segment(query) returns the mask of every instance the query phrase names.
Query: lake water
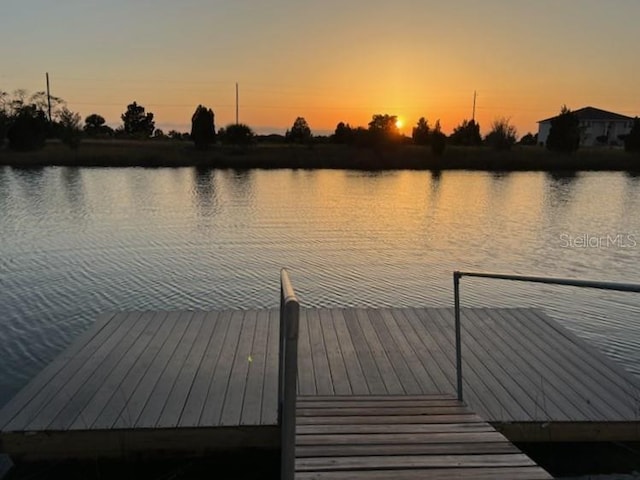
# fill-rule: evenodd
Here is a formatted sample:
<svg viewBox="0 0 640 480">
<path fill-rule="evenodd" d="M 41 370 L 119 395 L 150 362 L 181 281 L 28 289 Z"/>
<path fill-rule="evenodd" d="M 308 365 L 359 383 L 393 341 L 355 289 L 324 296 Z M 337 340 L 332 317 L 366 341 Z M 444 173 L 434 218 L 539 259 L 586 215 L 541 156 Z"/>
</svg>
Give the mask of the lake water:
<svg viewBox="0 0 640 480">
<path fill-rule="evenodd" d="M 287 266 L 304 306 L 452 306 L 452 270 L 481 270 L 640 283 L 640 177 L 619 173 L 582 173 L 572 176 L 531 173 L 496 174 L 481 172 L 395 172 L 373 173 L 342 171 L 202 171 L 195 169 L 98 169 L 52 168 L 20 170 L 0 166 L 0 401 L 2 405 L 103 312 L 154 309 L 207 309 L 275 307 L 279 298 L 279 268 Z M 539 306 L 636 374 L 640 374 L 640 295 L 498 281 L 463 279 L 463 306 Z"/>
</svg>

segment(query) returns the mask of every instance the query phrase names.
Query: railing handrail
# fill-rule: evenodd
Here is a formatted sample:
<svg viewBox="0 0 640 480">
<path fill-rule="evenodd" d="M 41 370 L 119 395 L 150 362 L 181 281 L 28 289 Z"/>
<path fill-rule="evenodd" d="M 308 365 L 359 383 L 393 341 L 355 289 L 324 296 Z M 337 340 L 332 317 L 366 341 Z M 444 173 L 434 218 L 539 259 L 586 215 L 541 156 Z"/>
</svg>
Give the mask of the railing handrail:
<svg viewBox="0 0 640 480">
<path fill-rule="evenodd" d="M 464 276 L 470 277 L 485 278 L 519 281 L 535 283 L 551 284 L 608 290 L 627 292 L 640 292 L 640 284 L 600 281 L 586 280 L 539 276 L 531 276 L 486 272 L 454 271 L 454 276 L 460 278 Z"/>
<path fill-rule="evenodd" d="M 286 270 L 282 268 L 280 278 L 280 321 L 278 395 L 278 423 L 280 428 L 281 442 L 281 480 L 293 480 L 295 472 L 295 440 L 296 418 L 297 372 L 297 350 L 299 323 L 299 313 L 300 305 Z"/>
<path fill-rule="evenodd" d="M 463 401 L 462 368 L 461 336 L 460 315 L 460 279 L 465 276 L 470 277 L 527 282 L 534 283 L 550 284 L 615 291 L 640 293 L 640 284 L 599 281 L 564 278 L 537 276 L 530 276 L 487 272 L 453 271 L 454 293 L 455 325 L 457 395 L 459 401 Z"/>
<path fill-rule="evenodd" d="M 283 268 L 281 271 L 281 293 L 282 297 L 285 302 L 290 301 L 295 301 L 299 303 L 291 282 L 289 275 L 286 269 Z"/>
</svg>

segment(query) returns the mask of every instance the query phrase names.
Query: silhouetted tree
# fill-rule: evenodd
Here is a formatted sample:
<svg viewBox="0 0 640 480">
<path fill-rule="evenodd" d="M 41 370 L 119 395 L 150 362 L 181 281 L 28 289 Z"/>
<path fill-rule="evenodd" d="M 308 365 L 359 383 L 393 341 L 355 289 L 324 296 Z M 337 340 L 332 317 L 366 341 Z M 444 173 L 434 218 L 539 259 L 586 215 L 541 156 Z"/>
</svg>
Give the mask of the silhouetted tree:
<svg viewBox="0 0 640 480">
<path fill-rule="evenodd" d="M 110 127 L 105 124 L 105 119 L 101 115 L 95 114 L 91 114 L 85 118 L 85 122 L 84 129 L 85 134 L 92 137 L 101 136 L 109 136 L 113 135 L 113 131 Z"/>
<path fill-rule="evenodd" d="M 461 124 L 454 128 L 454 130 L 449 138 L 451 144 L 463 146 L 474 146 L 481 145 L 482 141 L 482 138 L 480 134 L 480 128 L 479 124 L 473 120 L 463 120 Z"/>
<path fill-rule="evenodd" d="M 485 138 L 486 144 L 497 150 L 509 150 L 516 143 L 517 129 L 511 124 L 507 118 L 497 118 L 492 124 L 492 128 Z"/>
<path fill-rule="evenodd" d="M 332 137 L 332 142 L 339 144 L 349 144 L 353 143 L 353 130 L 348 123 L 346 124 L 343 122 L 339 122 L 336 127 L 335 131 Z"/>
<path fill-rule="evenodd" d="M 413 142 L 418 145 L 428 145 L 430 138 L 430 128 L 427 120 L 422 116 L 418 121 L 416 126 L 413 128 L 412 135 Z"/>
<path fill-rule="evenodd" d="M 629 152 L 636 153 L 640 152 L 640 118 L 635 117 L 632 127 L 629 134 L 624 137 L 624 145 L 625 151 Z"/>
<path fill-rule="evenodd" d="M 255 134 L 249 126 L 239 123 L 241 124 L 231 124 L 219 131 L 219 135 L 223 143 L 228 144 L 244 146 L 251 144 Z"/>
<path fill-rule="evenodd" d="M 373 144 L 371 131 L 363 127 L 358 127 L 352 130 L 352 138 L 353 138 L 352 142 L 355 146 L 362 147 L 369 147 Z"/>
<path fill-rule="evenodd" d="M 60 112 L 58 121 L 60 138 L 63 143 L 72 149 L 77 149 L 81 140 L 81 133 L 82 131 L 80 126 L 81 118 L 79 114 L 71 111 L 63 106 Z"/>
<path fill-rule="evenodd" d="M 441 131 L 441 126 L 439 120 L 437 120 L 430 136 L 431 147 L 432 151 L 435 156 L 442 156 L 444 152 L 446 147 L 447 139 L 446 135 Z"/>
<path fill-rule="evenodd" d="M 302 117 L 297 117 L 294 122 L 292 128 L 285 133 L 285 140 L 296 143 L 306 143 L 310 141 L 312 137 L 311 130 L 306 120 Z"/>
<path fill-rule="evenodd" d="M 148 138 L 152 135 L 155 128 L 154 115 L 150 112 L 145 114 L 145 108 L 134 102 L 127 106 L 127 111 L 120 116 L 123 122 L 123 130 L 126 135 L 142 138 Z"/>
<path fill-rule="evenodd" d="M 29 104 L 35 105 L 37 109 L 47 113 L 49 106 L 49 101 L 51 104 L 51 117 L 50 121 L 54 121 L 59 120 L 63 108 L 66 108 L 66 102 L 62 98 L 51 95 L 48 97 L 46 91 L 38 91 L 31 95 L 29 99 Z"/>
<path fill-rule="evenodd" d="M 156 139 L 162 139 L 166 138 L 166 136 L 163 130 L 158 128 L 154 130 L 153 134 L 153 138 Z"/>
<path fill-rule="evenodd" d="M 18 112 L 12 117 L 10 127 L 8 128 L 7 137 L 9 141 L 9 148 L 19 151 L 37 150 L 44 147 L 48 128 L 48 122 L 45 113 L 41 110 L 37 109 L 35 105 L 30 105 L 26 106 L 22 106 Z"/>
<path fill-rule="evenodd" d="M 191 137 L 195 144 L 196 148 L 201 149 L 205 149 L 215 142 L 216 134 L 214 120 L 215 116 L 213 111 L 202 105 L 198 105 L 192 117 Z"/>
<path fill-rule="evenodd" d="M 533 146 L 537 145 L 538 141 L 538 136 L 536 133 L 535 135 L 529 132 L 522 137 L 519 142 L 521 145 L 528 146 Z"/>
<path fill-rule="evenodd" d="M 375 145 L 390 144 L 400 140 L 401 136 L 397 124 L 397 116 L 385 114 L 377 114 L 372 116 L 372 120 L 369 122 L 368 127 L 370 139 Z"/>
<path fill-rule="evenodd" d="M 569 154 L 574 152 L 579 148 L 580 140 L 580 127 L 578 117 L 565 106 L 562 106 L 560 115 L 551 120 L 551 126 L 546 145 L 549 150 Z"/>
</svg>

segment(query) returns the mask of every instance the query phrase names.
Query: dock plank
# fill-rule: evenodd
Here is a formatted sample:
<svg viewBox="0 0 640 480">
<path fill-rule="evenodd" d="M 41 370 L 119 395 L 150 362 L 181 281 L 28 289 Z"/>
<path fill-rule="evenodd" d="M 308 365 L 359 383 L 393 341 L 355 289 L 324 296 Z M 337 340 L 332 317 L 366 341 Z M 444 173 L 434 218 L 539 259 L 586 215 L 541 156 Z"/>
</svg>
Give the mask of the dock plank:
<svg viewBox="0 0 640 480">
<path fill-rule="evenodd" d="M 116 386 L 106 383 L 97 391 L 92 400 L 78 416 L 69 428 L 73 430 L 84 430 L 94 428 L 110 428 L 115 422 L 134 392 L 136 387 L 142 378 L 172 330 L 178 315 L 170 315 L 165 312 L 156 312 L 152 320 L 152 325 L 157 324 L 157 328 L 153 337 L 122 380 L 120 384 Z"/>
<path fill-rule="evenodd" d="M 93 345 L 98 344 L 101 337 L 107 336 L 111 330 L 117 328 L 118 322 L 113 320 L 114 314 L 103 314 L 98 317 L 92 326 L 90 326 L 59 355 L 40 372 L 5 405 L 0 411 L 0 430 L 6 430 L 10 428 L 6 425 L 19 413 L 24 413 L 27 407 L 37 398 L 39 394 L 51 381 L 55 377 L 76 357 L 80 357 L 82 351 L 89 351 Z M 42 401 L 46 400 L 47 396 L 40 396 Z M 35 410 L 38 406 L 32 405 Z M 18 426 L 21 422 L 16 422 Z"/>
<path fill-rule="evenodd" d="M 87 381 L 91 382 L 97 375 L 101 382 L 111 370 L 119 358 L 127 351 L 129 347 L 141 332 L 147 324 L 139 321 L 142 315 L 139 311 L 127 315 L 119 329 L 112 335 L 90 355 L 73 375 L 68 378 L 61 377 L 57 379 L 61 385 L 55 394 L 51 396 L 46 404 L 30 420 L 25 426 L 25 430 L 46 430 L 52 419 L 56 417 L 65 407 L 68 403 L 72 401 Z"/>
<path fill-rule="evenodd" d="M 225 311 L 214 314 L 216 318 L 215 327 L 202 362 L 198 370 L 191 389 L 188 396 L 181 416 L 179 425 L 182 427 L 194 427 L 198 426 L 210 386 L 215 368 L 230 325 L 231 315 L 231 311 Z"/>
<path fill-rule="evenodd" d="M 455 350 L 452 332 L 444 333 L 437 325 L 432 317 L 433 310 L 408 308 L 402 310 L 419 338 L 423 341 L 427 351 L 431 351 L 436 364 L 446 373 L 452 385 L 456 380 L 455 356 Z M 493 394 L 477 376 L 474 371 L 469 372 L 466 368 L 465 356 L 463 354 L 463 381 L 465 397 L 484 418 L 497 419 L 500 415 L 500 411 L 492 411 L 493 401 Z"/>
<path fill-rule="evenodd" d="M 456 474 L 450 478 L 481 478 L 490 472 L 494 474 L 494 478 L 551 478 L 545 471 L 481 419 L 473 423 L 459 423 L 441 424 L 428 422 L 430 415 L 415 414 L 410 424 L 382 424 L 372 423 L 321 425 L 297 425 L 296 445 L 295 478 L 334 478 L 326 474 L 339 475 L 335 478 L 376 478 L 382 472 L 412 472 L 407 477 L 402 473 L 391 478 L 442 478 L 431 474 L 440 475 L 443 471 Z M 381 398 L 368 404 L 382 403 L 378 409 L 405 411 L 407 404 L 415 403 L 416 408 L 433 401 L 433 397 L 408 401 L 401 396 L 389 398 Z M 353 409 L 354 402 L 344 397 L 337 397 L 332 400 L 324 400 L 330 404 L 327 409 L 337 411 L 344 409 L 354 410 L 353 415 L 360 415 L 357 409 Z M 450 408 L 462 409 L 467 415 L 476 416 L 454 398 L 450 397 L 446 399 Z M 308 418 L 307 408 L 297 406 L 297 419 L 302 420 Z M 324 417 L 320 414 L 317 418 L 320 422 Z M 373 418 L 361 414 L 364 419 Z"/>
<path fill-rule="evenodd" d="M 494 361 L 500 365 L 512 382 L 516 383 L 522 394 L 528 397 L 524 406 L 536 421 L 545 421 L 551 418 L 562 420 L 569 420 L 570 416 L 562 406 L 562 402 L 557 401 L 555 396 L 546 396 L 536 381 L 539 377 L 539 373 L 532 369 L 530 365 L 524 362 L 521 356 L 521 348 L 515 348 L 511 338 L 504 343 L 495 328 L 495 321 L 488 316 L 481 316 L 477 310 L 466 310 L 465 315 L 474 328 L 467 328 L 466 333 L 475 337 L 476 343 L 484 348 L 486 353 L 493 357 Z"/>
<path fill-rule="evenodd" d="M 219 423 L 221 425 L 239 425 L 242 412 L 242 408 L 249 368 L 249 357 L 252 351 L 255 334 L 256 322 L 255 316 L 250 315 L 250 312 L 244 312 L 243 318 L 238 317 L 238 322 L 241 322 L 242 326 L 238 342 L 236 348 L 232 366 L 229 377 L 227 380 L 227 388 Z"/>
<path fill-rule="evenodd" d="M 279 320 L 279 312 L 275 310 L 269 310 L 269 325 L 267 347 L 263 397 L 262 402 L 262 407 L 261 422 L 265 425 L 277 425 L 278 397 L 277 389 L 278 383 Z"/>
<path fill-rule="evenodd" d="M 191 351 L 203 325 L 203 318 L 191 312 L 188 315 L 188 325 L 183 336 L 166 365 L 136 423 L 136 427 L 141 428 L 170 428 L 170 425 L 163 425 L 160 421 L 176 381 L 188 356 Z"/>
<path fill-rule="evenodd" d="M 463 407 L 447 406 L 455 385 L 453 310 L 449 308 L 301 309 L 299 349 L 299 392 L 298 405 L 298 438 L 310 444 L 300 445 L 310 455 L 358 458 L 369 448 L 381 453 L 385 434 L 397 429 L 388 447 L 396 455 L 460 455 L 464 450 L 448 451 L 442 442 L 458 444 L 455 435 L 488 433 L 480 424 L 482 416 L 501 432 L 520 441 L 640 441 L 637 380 L 540 311 L 525 309 L 462 309 L 465 402 L 480 415 L 471 414 Z M 232 433 L 241 445 L 263 441 L 273 447 L 277 441 L 277 398 L 279 339 L 279 311 L 273 309 L 217 312 L 136 312 L 107 316 L 80 337 L 0 411 L 0 441 L 8 451 L 63 452 L 66 442 L 76 455 L 82 451 L 80 435 L 95 436 L 97 444 L 114 435 L 144 433 L 151 449 L 167 447 L 165 431 L 184 432 L 190 438 L 210 438 L 194 432 L 210 429 L 214 439 Z M 504 440 L 477 439 L 464 445 L 474 446 L 475 455 L 500 454 Z M 331 445 L 335 436 L 349 439 L 343 444 Z M 392 465 L 388 471 L 405 472 L 408 468 Z"/>
<path fill-rule="evenodd" d="M 355 395 L 369 394 L 370 392 L 363 371 L 350 335 L 342 309 L 332 309 L 331 313 L 340 349 L 342 353 L 352 393 Z"/>
<path fill-rule="evenodd" d="M 357 317 L 355 311 L 350 309 L 342 311 L 348 331 L 361 367 L 363 375 L 367 384 L 370 394 L 389 394 L 375 361 L 367 343 Z"/>
<path fill-rule="evenodd" d="M 451 380 L 451 374 L 454 370 L 452 359 L 444 360 L 442 350 L 434 344 L 431 338 L 423 334 L 423 329 L 419 328 L 416 330 L 408 318 L 407 313 L 414 314 L 404 309 L 389 309 L 389 313 L 395 321 L 404 337 L 411 346 L 414 352 L 413 357 L 409 357 L 412 362 L 420 362 L 425 370 L 427 370 L 435 385 L 434 391 L 451 393 L 455 391 L 454 383 Z"/>
<path fill-rule="evenodd" d="M 135 377 L 131 377 L 129 385 L 133 390 L 126 397 L 124 389 L 121 394 L 113 395 L 111 400 L 107 407 L 94 422 L 93 428 L 100 429 L 112 428 L 121 429 L 133 427 L 150 398 L 151 394 L 174 351 L 184 334 L 189 323 L 190 314 L 175 312 L 168 315 L 167 319 L 174 327 L 167 329 L 166 324 L 164 330 L 170 332 L 168 337 L 160 336 L 145 354 L 146 359 L 151 361 L 145 370 L 143 364 L 138 372 L 143 375 L 137 383 Z"/>
<path fill-rule="evenodd" d="M 118 389 L 123 380 L 156 333 L 159 328 L 161 322 L 154 321 L 157 314 L 153 312 L 146 312 L 138 319 L 136 327 L 145 327 L 136 339 L 135 330 L 131 329 L 129 337 L 134 339 L 129 349 L 125 354 L 119 355 L 115 358 L 116 364 L 112 369 L 109 364 L 103 364 L 98 372 L 89 379 L 67 404 L 57 417 L 52 420 L 48 428 L 54 430 L 65 430 L 70 428 L 76 421 L 84 425 L 84 428 L 89 428 L 94 418 L 91 414 L 96 410 L 101 411 L 110 398 Z M 84 413 L 86 409 L 91 417 L 85 418 Z"/>
<path fill-rule="evenodd" d="M 334 394 L 334 386 L 325 344 L 325 339 L 323 335 L 318 309 L 308 310 L 306 317 L 308 326 L 309 335 L 316 387 L 316 393 L 321 395 Z"/>
<path fill-rule="evenodd" d="M 246 391 L 244 397 L 240 425 L 259 425 L 261 422 L 261 414 L 262 408 L 267 356 L 267 348 L 269 328 L 269 311 L 253 311 L 249 314 L 256 316 L 256 327 L 252 349 L 250 354 L 249 371 L 247 377 Z"/>
<path fill-rule="evenodd" d="M 399 381 L 402 386 L 404 393 L 409 395 L 422 393 L 423 390 L 416 378 L 415 374 L 421 367 L 421 363 L 417 363 L 413 369 L 409 367 L 401 350 L 399 343 L 406 347 L 406 339 L 400 335 L 392 336 L 390 329 L 396 330 L 395 320 L 391 317 L 382 315 L 387 310 L 371 310 L 366 312 L 375 333 L 378 345 L 382 348 Z M 434 391 L 433 387 L 429 385 L 428 391 Z"/>
<path fill-rule="evenodd" d="M 217 316 L 208 315 L 204 312 L 196 312 L 192 318 L 192 323 L 197 323 L 201 324 L 200 328 L 182 365 L 179 370 L 159 418 L 158 423 L 165 428 L 172 428 L 177 426 L 185 408 L 186 400 L 193 385 L 194 379 L 201 364 L 203 357 L 211 339 L 217 322 Z"/>
<path fill-rule="evenodd" d="M 309 310 L 304 309 L 300 312 L 299 323 L 298 354 L 298 392 L 302 395 L 313 395 L 317 393 L 316 385 L 315 370 L 311 346 L 309 326 Z"/>
<path fill-rule="evenodd" d="M 537 365 L 544 369 L 546 381 L 555 381 L 558 388 L 562 388 L 571 401 L 574 410 L 582 412 L 583 418 L 588 421 L 594 421 L 607 416 L 611 410 L 609 406 L 601 402 L 597 402 L 600 386 L 595 386 L 593 393 L 583 384 L 583 380 L 577 372 L 573 365 L 563 358 L 563 354 L 550 347 L 552 339 L 548 338 L 541 340 L 535 337 L 516 321 L 518 313 L 515 309 L 509 316 L 509 321 L 504 323 L 503 327 L 505 331 L 516 337 L 524 335 L 530 335 L 524 347 L 533 353 Z M 557 368 L 558 365 L 564 365 L 561 369 Z M 613 418 L 620 418 L 616 413 Z"/>
<path fill-rule="evenodd" d="M 325 341 L 325 348 L 327 355 L 331 377 L 335 394 L 340 395 L 351 394 L 352 391 L 344 360 L 331 314 L 330 310 L 326 309 L 319 309 L 318 311 L 320 324 L 322 335 Z"/>
<path fill-rule="evenodd" d="M 233 311 L 231 316 L 229 328 L 217 362 L 205 403 L 200 419 L 199 426 L 214 426 L 219 425 L 220 420 L 226 398 L 226 394 L 230 380 L 230 377 L 243 324 L 242 320 L 243 316 L 242 312 Z"/>
<path fill-rule="evenodd" d="M 386 389 L 389 394 L 404 394 L 408 393 L 396 371 L 395 367 L 390 360 L 373 326 L 371 317 L 376 315 L 376 311 L 357 308 L 355 312 L 356 317 L 362 331 L 364 339 L 380 374 L 385 385 Z"/>
<path fill-rule="evenodd" d="M 389 342 L 393 342 L 397 346 L 398 362 L 403 364 L 403 368 L 410 371 L 415 380 L 415 384 L 406 390 L 408 394 L 421 394 L 440 391 L 429 372 L 422 362 L 416 360 L 418 356 L 410 341 L 403 332 L 398 322 L 390 309 L 379 309 L 380 320 L 374 324 L 380 335 L 388 335 Z M 387 345 L 386 339 L 383 345 Z"/>
<path fill-rule="evenodd" d="M 578 337 L 574 336 L 571 342 L 564 346 L 564 342 L 560 342 L 553 333 L 558 332 L 558 328 L 549 329 L 548 323 L 544 321 L 532 311 L 517 310 L 513 313 L 517 323 L 534 334 L 543 335 L 550 338 L 549 346 L 559 348 L 563 345 L 562 351 L 557 353 L 563 355 L 565 362 L 569 362 L 579 381 L 591 392 L 596 388 L 598 397 L 612 410 L 618 413 L 621 417 L 625 417 L 637 410 L 637 405 L 632 405 L 619 399 L 628 397 L 629 393 L 637 395 L 640 391 L 636 390 L 631 383 L 626 384 L 631 387 L 629 390 L 621 389 L 615 380 L 618 374 L 608 370 L 602 361 L 594 362 L 593 358 L 597 353 L 597 349 L 590 349 L 589 354 L 582 349 Z M 603 388 L 604 382 L 608 383 L 608 388 Z M 598 366 L 604 367 L 604 375 Z"/>
<path fill-rule="evenodd" d="M 493 468 L 453 469 L 449 468 L 424 470 L 408 469 L 403 470 L 393 469 L 373 471 L 319 472 L 300 472 L 296 474 L 296 480 L 455 480 L 547 480 L 553 478 L 537 467 L 501 468 Z"/>
</svg>

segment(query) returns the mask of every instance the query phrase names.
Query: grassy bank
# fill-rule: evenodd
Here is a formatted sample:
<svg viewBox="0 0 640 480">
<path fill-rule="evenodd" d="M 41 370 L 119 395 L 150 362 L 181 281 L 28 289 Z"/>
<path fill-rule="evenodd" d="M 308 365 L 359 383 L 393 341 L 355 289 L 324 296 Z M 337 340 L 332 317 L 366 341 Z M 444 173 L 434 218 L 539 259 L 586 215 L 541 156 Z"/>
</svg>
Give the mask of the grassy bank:
<svg viewBox="0 0 640 480">
<path fill-rule="evenodd" d="M 197 151 L 190 142 L 165 141 L 98 140 L 83 142 L 75 152 L 60 143 L 50 143 L 42 150 L 31 152 L 12 152 L 5 148 L 0 151 L 0 164 L 18 167 L 55 166 L 144 167 L 171 167 L 190 166 L 245 169 L 250 168 L 270 169 L 274 168 L 387 170 L 392 169 L 437 170 L 456 169 L 500 171 L 555 170 L 599 170 L 640 171 L 640 156 L 628 154 L 621 150 L 605 148 L 583 149 L 572 155 L 562 155 L 554 154 L 541 147 L 514 147 L 511 151 L 501 152 L 485 147 L 449 147 L 442 157 L 434 156 L 428 147 L 404 145 L 379 150 L 338 145 L 317 145 L 312 147 L 296 145 L 260 145 L 244 148 L 225 146 L 217 146 L 206 151 Z"/>
</svg>

